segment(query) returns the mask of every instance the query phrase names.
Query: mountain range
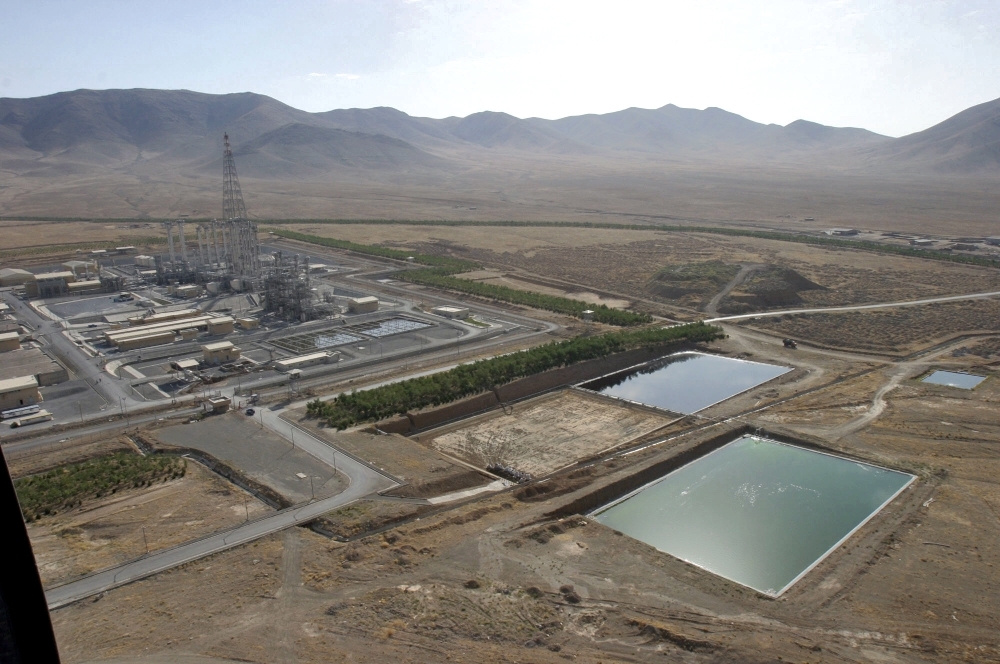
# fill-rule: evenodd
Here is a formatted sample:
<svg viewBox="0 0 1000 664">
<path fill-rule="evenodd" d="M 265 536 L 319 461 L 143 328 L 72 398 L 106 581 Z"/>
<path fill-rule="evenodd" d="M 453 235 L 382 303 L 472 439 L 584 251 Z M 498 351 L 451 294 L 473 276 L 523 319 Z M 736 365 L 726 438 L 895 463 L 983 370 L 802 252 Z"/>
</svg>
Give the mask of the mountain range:
<svg viewBox="0 0 1000 664">
<path fill-rule="evenodd" d="M 655 109 L 636 108 L 550 120 L 490 111 L 438 119 L 411 116 L 393 108 L 341 109 L 311 114 L 255 93 L 213 95 L 181 90 L 80 90 L 27 99 L 0 98 L 0 215 L 215 215 L 220 185 L 223 132 L 229 133 L 240 176 L 257 183 L 246 190 L 252 214 L 268 215 L 449 217 L 473 211 L 491 218 L 561 218 L 613 214 L 653 216 L 682 209 L 696 218 L 756 217 L 835 200 L 844 223 L 885 211 L 882 183 L 887 181 L 918 210 L 937 210 L 928 189 L 949 182 L 993 181 L 1000 173 L 1000 100 L 977 105 L 921 132 L 895 139 L 858 128 L 837 128 L 799 120 L 784 126 L 758 123 L 719 108 L 699 110 L 668 105 Z M 981 184 L 962 185 L 934 199 L 967 205 L 966 188 L 983 191 Z M 858 204 L 859 186 L 870 190 L 868 207 Z"/>
<path fill-rule="evenodd" d="M 830 127 L 802 120 L 784 126 L 758 123 L 718 108 L 699 110 L 667 105 L 657 109 L 631 108 L 607 114 L 591 114 L 548 120 L 487 111 L 461 117 L 437 119 L 414 117 L 392 108 L 346 109 L 310 114 L 266 96 L 250 93 L 214 95 L 184 91 L 136 90 L 75 91 L 28 99 L 0 98 L 0 156 L 5 168 L 16 172 L 51 167 L 134 167 L 142 162 L 197 162 L 214 168 L 224 130 L 232 137 L 235 152 L 248 175 L 270 178 L 297 177 L 339 169 L 396 170 L 448 168 L 459 152 L 467 157 L 486 152 L 595 156 L 783 162 L 820 158 L 842 166 L 959 173 L 1000 171 L 1000 100 L 975 106 L 924 131 L 894 139 L 862 129 Z"/>
</svg>

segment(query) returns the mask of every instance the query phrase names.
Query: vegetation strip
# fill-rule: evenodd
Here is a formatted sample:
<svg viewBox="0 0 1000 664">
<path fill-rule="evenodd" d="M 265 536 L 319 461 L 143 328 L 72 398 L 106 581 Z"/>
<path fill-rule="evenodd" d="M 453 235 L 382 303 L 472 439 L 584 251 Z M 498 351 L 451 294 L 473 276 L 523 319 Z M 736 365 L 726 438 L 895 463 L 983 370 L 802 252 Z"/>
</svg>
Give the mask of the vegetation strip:
<svg viewBox="0 0 1000 664">
<path fill-rule="evenodd" d="M 495 300 L 547 310 L 582 318 L 586 310 L 592 311 L 593 321 L 620 326 L 631 326 L 649 323 L 653 319 L 647 314 L 619 310 L 603 305 L 593 304 L 567 298 L 472 281 L 451 276 L 458 273 L 481 269 L 477 263 L 460 259 L 408 252 L 401 250 L 357 243 L 279 229 L 272 232 L 284 238 L 376 256 L 399 260 L 412 260 L 416 263 L 429 266 L 427 269 L 402 271 L 394 276 L 400 280 L 464 293 Z"/>
<path fill-rule="evenodd" d="M 168 455 L 143 456 L 121 452 L 115 454 L 72 464 L 40 474 L 18 479 L 14 483 L 23 515 L 28 522 L 81 504 L 84 499 L 105 497 L 127 488 L 136 488 L 185 476 L 187 462 L 180 457 Z"/>
<path fill-rule="evenodd" d="M 1000 267 L 998 261 L 989 258 L 977 256 L 955 255 L 933 250 L 928 250 L 869 241 L 805 235 L 775 231 L 762 231 L 706 226 L 680 225 L 630 224 L 578 222 L 474 221 L 400 220 L 284 220 L 268 220 L 268 223 L 281 224 L 380 225 L 450 226 L 455 227 L 474 226 L 491 227 L 529 227 L 550 228 L 554 227 L 673 232 L 700 233 L 761 239 L 847 249 L 991 267 Z"/>
<path fill-rule="evenodd" d="M 712 341 L 722 336 L 721 328 L 700 323 L 664 328 L 657 327 L 622 331 L 550 343 L 523 351 L 458 366 L 448 371 L 407 380 L 364 391 L 342 394 L 326 403 L 317 399 L 308 403 L 307 414 L 325 420 L 327 425 L 342 430 L 360 423 L 377 420 L 429 406 L 436 406 L 490 390 L 514 380 L 552 369 L 633 349 L 687 343 Z"/>
<path fill-rule="evenodd" d="M 443 220 L 351 219 L 259 219 L 259 223 L 280 224 L 367 225 L 393 225 L 467 227 L 492 227 L 549 228 L 553 227 L 700 233 L 754 238 L 857 250 L 861 251 L 991 267 L 1000 267 L 1000 262 L 989 258 L 977 256 L 953 255 L 939 251 L 892 245 L 868 241 L 806 235 L 776 231 L 760 231 L 708 226 L 684 225 L 628 224 L 593 222 L 499 221 Z M 63 217 L 9 216 L 5 220 L 16 221 L 62 222 L 133 222 L 154 223 L 168 219 L 140 218 L 97 218 Z M 190 218 L 188 222 L 208 222 L 208 218 Z"/>
</svg>

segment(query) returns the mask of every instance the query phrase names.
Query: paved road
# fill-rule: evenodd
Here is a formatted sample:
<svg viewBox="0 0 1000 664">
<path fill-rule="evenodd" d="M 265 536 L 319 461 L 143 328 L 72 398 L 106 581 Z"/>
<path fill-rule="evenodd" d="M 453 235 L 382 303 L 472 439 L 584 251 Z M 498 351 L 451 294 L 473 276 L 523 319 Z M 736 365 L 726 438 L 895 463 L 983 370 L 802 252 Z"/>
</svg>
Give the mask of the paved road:
<svg viewBox="0 0 1000 664">
<path fill-rule="evenodd" d="M 904 307 L 946 302 L 982 299 L 1000 296 L 1000 291 L 922 299 L 921 300 L 849 306 L 800 309 L 794 309 L 718 317 L 705 320 L 704 322 L 709 323 L 743 320 L 754 318 L 771 317 L 789 314 L 810 313 L 832 313 L 876 309 Z"/>
<path fill-rule="evenodd" d="M 226 531 L 221 532 L 143 557 L 134 561 L 90 575 L 76 581 L 49 589 L 45 594 L 50 610 L 166 570 L 202 557 L 237 546 L 289 527 L 307 522 L 325 513 L 378 491 L 389 488 L 398 484 L 394 479 L 344 454 L 337 454 L 332 447 L 301 429 L 280 419 L 281 410 L 272 411 L 264 408 L 263 423 L 290 441 L 293 435 L 296 446 L 334 466 L 349 478 L 350 483 L 347 489 L 339 495 L 289 508 Z"/>
</svg>

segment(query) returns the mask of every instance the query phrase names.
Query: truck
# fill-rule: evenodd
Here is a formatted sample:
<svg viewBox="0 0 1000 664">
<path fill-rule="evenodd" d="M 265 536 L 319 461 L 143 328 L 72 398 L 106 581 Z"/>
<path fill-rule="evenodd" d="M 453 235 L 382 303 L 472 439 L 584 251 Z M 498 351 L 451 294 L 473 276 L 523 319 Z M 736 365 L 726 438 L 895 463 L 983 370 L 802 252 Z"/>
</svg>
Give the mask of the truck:
<svg viewBox="0 0 1000 664">
<path fill-rule="evenodd" d="M 45 410 L 40 410 L 39 412 L 14 419 L 10 423 L 10 428 L 16 428 L 33 424 L 49 421 L 53 419 L 53 415 Z"/>
</svg>

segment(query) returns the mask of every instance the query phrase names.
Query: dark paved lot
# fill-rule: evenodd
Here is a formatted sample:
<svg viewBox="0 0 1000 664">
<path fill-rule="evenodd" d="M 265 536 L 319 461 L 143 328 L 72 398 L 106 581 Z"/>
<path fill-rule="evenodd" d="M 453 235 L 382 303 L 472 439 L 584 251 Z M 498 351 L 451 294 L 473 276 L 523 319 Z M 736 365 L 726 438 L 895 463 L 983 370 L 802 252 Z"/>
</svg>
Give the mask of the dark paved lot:
<svg viewBox="0 0 1000 664">
<path fill-rule="evenodd" d="M 311 497 L 309 476 L 313 477 L 316 498 L 334 495 L 346 488 L 346 484 L 332 468 L 297 448 L 267 429 L 261 429 L 259 425 L 240 411 L 209 417 L 198 423 L 178 425 L 158 430 L 156 435 L 165 443 L 194 448 L 206 452 L 236 468 L 282 494 L 294 503 L 308 501 Z M 298 478 L 298 472 L 307 475 L 305 479 Z"/>
</svg>

